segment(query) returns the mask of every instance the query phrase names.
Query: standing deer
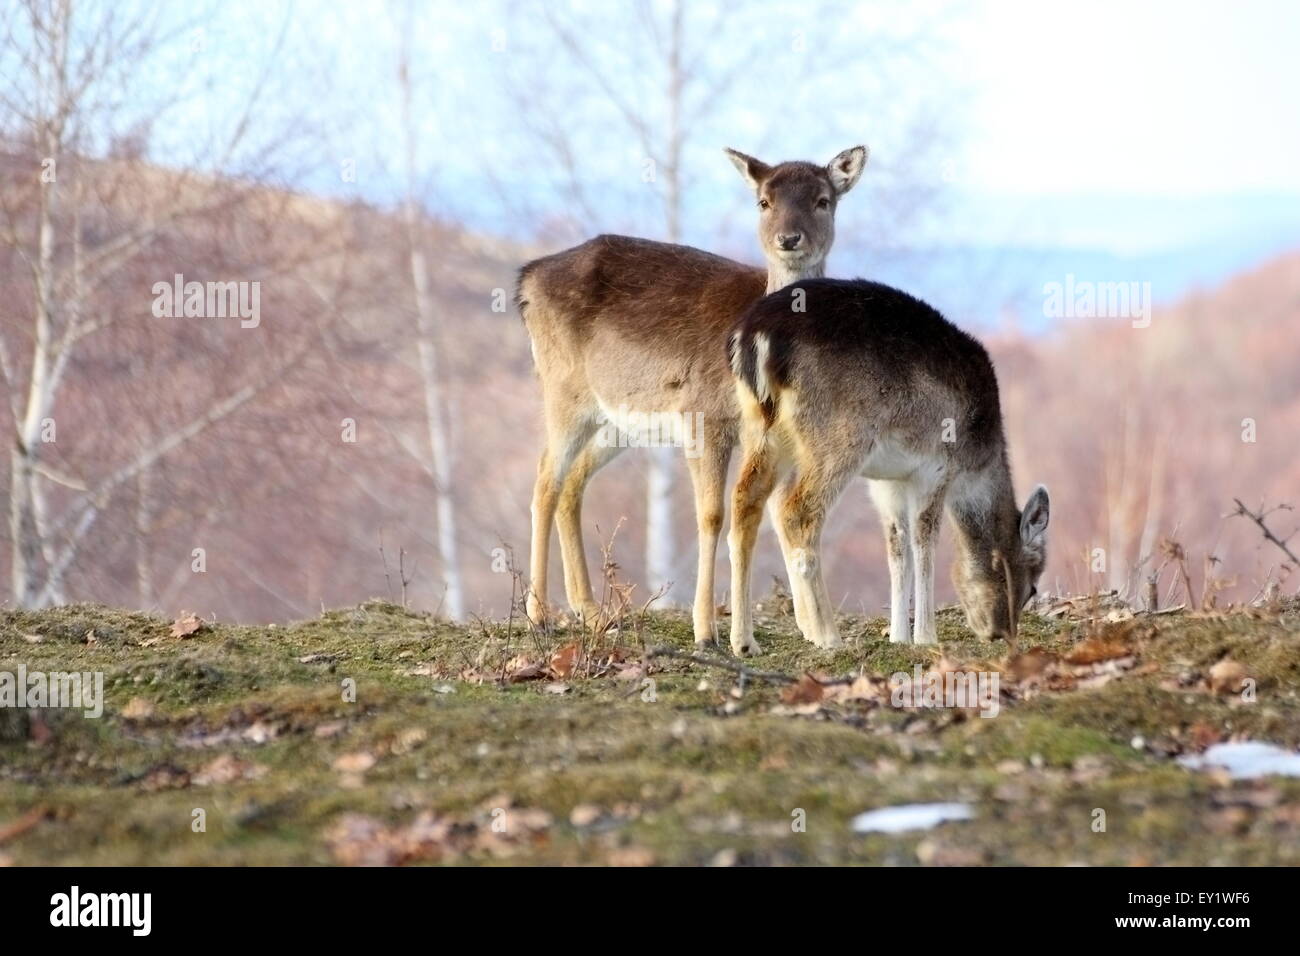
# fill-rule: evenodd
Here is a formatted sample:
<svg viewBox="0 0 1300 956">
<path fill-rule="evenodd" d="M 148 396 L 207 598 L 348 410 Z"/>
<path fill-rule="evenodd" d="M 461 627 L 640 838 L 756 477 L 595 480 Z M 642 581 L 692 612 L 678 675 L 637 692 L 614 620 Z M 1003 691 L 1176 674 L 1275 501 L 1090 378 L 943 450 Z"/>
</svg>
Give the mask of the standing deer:
<svg viewBox="0 0 1300 956">
<path fill-rule="evenodd" d="M 914 643 L 937 643 L 933 587 L 934 548 L 944 506 L 956 529 L 959 553 L 952 574 L 969 625 L 979 636 L 1013 638 L 1022 607 L 1034 593 L 1045 563 L 1049 500 L 1045 487 L 1037 486 L 1022 511 L 1016 507 L 994 369 L 984 347 L 929 306 L 900 291 L 872 282 L 819 279 L 799 282 L 759 301 L 741 318 L 728 345 L 742 419 L 742 463 L 734 493 L 730 544 L 733 600 L 730 643 L 735 654 L 757 653 L 750 607 L 750 566 L 763 507 L 780 481 L 781 488 L 771 510 L 787 564 L 797 623 L 805 638 L 826 649 L 842 645 L 822 573 L 820 537 L 828 512 L 854 475 L 866 476 L 885 531 L 891 586 L 891 641 L 908 642 L 908 604 L 915 586 Z"/>
<path fill-rule="evenodd" d="M 702 644 L 714 641 L 714 563 L 723 521 L 727 468 L 737 439 L 739 414 L 732 377 L 724 356 L 727 337 L 740 313 L 759 298 L 794 281 L 822 276 L 833 236 L 837 201 L 858 182 L 869 152 L 860 145 L 839 153 L 826 167 L 802 161 L 771 166 L 735 150 L 725 151 L 755 193 L 759 211 L 758 234 L 768 266 L 765 271 L 685 246 L 605 234 L 573 248 L 526 264 L 520 271 L 516 298 L 529 335 L 543 391 L 545 439 L 533 496 L 528 616 L 538 624 L 545 619 L 550 531 L 553 519 L 558 522 L 567 599 L 574 612 L 589 622 L 598 617 L 582 542 L 581 505 L 590 476 L 619 453 L 624 442 L 597 441 L 594 437 L 622 417 L 618 410 L 685 416 L 701 425 L 687 460 L 694 490 L 698 533 L 698 572 L 693 612 L 695 641 Z"/>
</svg>

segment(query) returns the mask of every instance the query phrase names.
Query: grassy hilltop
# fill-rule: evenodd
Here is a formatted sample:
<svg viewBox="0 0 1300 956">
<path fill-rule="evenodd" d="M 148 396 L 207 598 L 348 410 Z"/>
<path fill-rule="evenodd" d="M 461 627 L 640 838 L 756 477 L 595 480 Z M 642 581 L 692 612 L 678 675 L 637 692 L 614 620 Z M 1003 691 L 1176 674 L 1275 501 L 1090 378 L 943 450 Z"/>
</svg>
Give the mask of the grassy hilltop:
<svg viewBox="0 0 1300 956">
<path fill-rule="evenodd" d="M 572 629 L 530 634 L 517 621 L 455 626 L 379 601 L 286 626 L 180 626 L 159 618 L 92 605 L 0 614 L 0 670 L 103 671 L 106 699 L 100 720 L 69 710 L 0 710 L 0 864 L 265 864 L 534 863 L 1237 864 L 1300 863 L 1300 779 L 1231 780 L 1223 773 L 1185 770 L 1174 758 L 1232 738 L 1300 746 L 1300 605 L 1244 612 L 1131 616 L 1081 601 L 1026 620 L 1018 658 L 972 638 L 955 610 L 941 613 L 939 650 L 890 645 L 880 619 L 845 618 L 847 648 L 830 655 L 804 643 L 778 600 L 758 616 L 763 655 L 744 664 L 757 675 L 671 656 L 645 657 L 646 646 L 691 653 L 690 621 L 676 612 L 634 615 L 597 640 Z M 973 711 L 892 707 L 884 677 L 916 666 L 1000 670 L 1002 694 L 998 716 L 986 720 Z M 970 803 L 974 818 L 905 834 L 855 834 L 849 822 L 863 810 L 939 800 Z M 1105 832 L 1094 832 L 1097 809 L 1105 810 Z M 195 809 L 203 810 L 205 832 L 194 832 Z"/>
</svg>

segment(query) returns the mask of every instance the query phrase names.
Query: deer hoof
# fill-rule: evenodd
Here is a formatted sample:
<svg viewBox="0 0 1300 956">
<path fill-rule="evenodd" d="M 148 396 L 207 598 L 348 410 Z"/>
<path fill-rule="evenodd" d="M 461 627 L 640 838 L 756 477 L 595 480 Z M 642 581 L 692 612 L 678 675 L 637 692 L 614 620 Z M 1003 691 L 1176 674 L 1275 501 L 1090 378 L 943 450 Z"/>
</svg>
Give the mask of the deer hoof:
<svg viewBox="0 0 1300 956">
<path fill-rule="evenodd" d="M 538 627 L 544 627 L 547 622 L 547 618 L 546 609 L 544 603 L 531 593 L 526 600 L 526 612 L 527 616 L 532 623 Z"/>
<path fill-rule="evenodd" d="M 603 630 L 607 623 L 603 620 L 600 606 L 593 602 L 583 604 L 572 609 L 575 620 L 587 627 L 594 630 Z"/>
</svg>

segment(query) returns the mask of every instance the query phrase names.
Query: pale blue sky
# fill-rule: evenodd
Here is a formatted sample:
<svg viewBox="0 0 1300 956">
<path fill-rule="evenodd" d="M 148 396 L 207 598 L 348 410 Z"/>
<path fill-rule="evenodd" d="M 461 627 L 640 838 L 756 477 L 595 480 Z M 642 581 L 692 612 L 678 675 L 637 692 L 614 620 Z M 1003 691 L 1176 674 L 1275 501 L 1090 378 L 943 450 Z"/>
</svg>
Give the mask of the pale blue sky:
<svg viewBox="0 0 1300 956">
<path fill-rule="evenodd" d="M 835 33 L 845 48 L 883 26 L 900 30 L 921 25 L 943 41 L 945 53 L 909 84 L 956 92 L 952 150 L 940 156 L 933 174 L 958 189 L 982 193 L 1201 196 L 1256 191 L 1300 194 L 1300 3 L 1283 0 L 1098 0 L 1085 4 L 1051 0 L 923 0 L 900 7 L 863 0 Z M 207 30 L 205 53 L 226 60 L 229 82 L 242 85 L 249 53 L 264 51 L 286 11 L 293 11 L 285 57 L 308 64 L 295 94 L 362 140 L 395 118 L 390 88 L 393 4 L 378 0 L 338 4 L 317 0 L 231 0 L 215 7 L 219 14 Z M 489 86 L 509 50 L 513 25 L 496 0 L 475 4 L 430 0 L 416 5 L 420 22 L 415 34 L 422 73 L 438 89 L 427 98 L 426 126 L 465 140 L 498 135 L 502 111 Z M 742 92 L 722 129 L 740 143 L 768 133 L 775 120 L 763 110 L 772 80 L 760 78 L 750 96 Z M 477 158 L 443 149 L 437 163 L 456 178 L 471 172 Z M 867 59 L 847 69 L 841 84 L 850 89 L 873 70 Z M 815 131 L 792 129 L 790 153 L 815 147 Z M 887 147 L 893 131 L 879 124 L 866 134 Z M 505 31 L 506 52 L 491 51 L 495 31 Z M 208 95 L 221 105 L 224 93 L 216 88 Z M 586 0 L 577 5 L 600 11 L 602 5 Z M 713 8 L 708 0 L 696 0 L 691 8 Z M 351 113 L 363 101 L 359 127 Z M 323 89 L 314 72 L 330 75 Z"/>
<path fill-rule="evenodd" d="M 1130 259 L 1152 274 L 1164 299 L 1300 244 L 1300 3 L 1277 0 L 1098 0 L 1085 4 L 1055 0 L 865 0 L 830 22 L 808 22 L 798 0 L 725 3 L 740 31 L 765 37 L 770 53 L 737 86 L 727 108 L 697 131 L 686 158 L 695 181 L 688 192 L 686 241 L 753 259 L 747 198 L 720 147 L 764 150 L 767 158 L 828 158 L 853 142 L 869 142 L 873 157 L 857 193 L 845 202 L 832 270 L 839 274 L 888 274 L 887 247 L 896 240 L 913 259 L 936 256 L 928 247 L 1053 251 L 1052 269 L 1069 268 L 1075 252 L 1107 271 Z M 399 189 L 395 4 L 379 0 L 230 0 L 214 4 L 198 45 L 184 35 L 131 93 L 143 104 L 182 85 L 189 93 L 155 130 L 155 158 L 177 163 L 229 123 L 230 108 L 251 90 L 283 26 L 288 26 L 258 114 L 262 131 L 279 132 L 300 121 L 326 137 L 292 138 L 285 180 L 296 187 L 387 202 Z M 502 94 L 500 78 L 527 41 L 506 0 L 430 0 L 415 5 L 414 48 L 421 169 L 430 210 L 476 229 L 528 236 L 548 211 L 567 211 L 553 181 L 518 138 L 523 103 Z M 626 134 L 596 116 L 578 147 L 598 194 L 597 218 L 581 228 L 662 235 L 652 189 L 642 184 L 639 150 Z M 844 65 L 814 92 L 787 82 L 797 63 L 790 51 L 793 30 L 806 29 L 812 54 L 833 51 Z M 871 54 L 873 37 L 919 31 L 932 48 L 922 63 L 887 74 Z M 887 215 L 894 192 L 911 183 L 937 191 L 936 215 Z M 942 280 L 908 271 L 893 277 L 935 295 L 964 284 L 946 253 Z M 934 117 L 937 145 L 918 150 L 908 127 L 920 117 Z M 537 80 L 564 83 L 569 66 L 557 55 Z M 1034 288 L 1040 266 L 1020 266 L 1011 285 Z M 344 157 L 357 159 L 357 181 L 341 184 L 337 166 Z M 580 0 L 599 33 L 606 2 Z M 718 3 L 692 0 L 686 8 L 703 22 Z M 502 200 L 502 190 L 534 207 L 526 216 Z M 728 51 L 705 45 L 704 70 Z M 168 18 L 193 15 L 189 5 L 164 6 Z"/>
<path fill-rule="evenodd" d="M 960 167 L 962 180 L 974 189 L 1014 192 L 1098 192 L 1177 196 L 1249 191 L 1300 192 L 1300 4 L 1286 0 L 1188 0 L 1095 0 L 1085 3 L 992 0 L 971 3 L 972 18 L 959 31 L 963 65 L 976 93 Z"/>
</svg>

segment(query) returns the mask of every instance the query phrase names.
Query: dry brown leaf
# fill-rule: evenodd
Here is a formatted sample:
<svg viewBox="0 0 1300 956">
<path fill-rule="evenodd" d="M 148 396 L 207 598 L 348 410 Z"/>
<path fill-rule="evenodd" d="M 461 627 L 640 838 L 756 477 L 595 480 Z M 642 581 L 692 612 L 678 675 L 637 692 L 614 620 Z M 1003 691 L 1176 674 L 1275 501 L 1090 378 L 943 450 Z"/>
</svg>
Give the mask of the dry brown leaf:
<svg viewBox="0 0 1300 956">
<path fill-rule="evenodd" d="M 916 847 L 917 860 L 924 866 L 953 867 L 974 867 L 986 862 L 984 851 L 973 848 L 955 846 L 932 839 L 923 839 Z"/>
<path fill-rule="evenodd" d="M 1008 658 L 1004 666 L 1005 673 L 1016 682 L 1024 682 L 1040 677 L 1059 661 L 1057 656 L 1043 647 L 1033 647 L 1027 651 Z"/>
<path fill-rule="evenodd" d="M 1214 693 L 1225 694 L 1234 694 L 1240 692 L 1248 675 L 1244 666 L 1233 660 L 1225 658 L 1212 666 L 1209 670 L 1209 682 L 1210 688 Z"/>
<path fill-rule="evenodd" d="M 217 785 L 258 778 L 267 772 L 266 767 L 228 753 L 219 756 L 207 764 L 191 779 L 196 786 Z"/>
<path fill-rule="evenodd" d="M 154 706 L 148 699 L 136 696 L 132 698 L 121 712 L 123 718 L 129 720 L 146 720 L 154 715 Z"/>
<path fill-rule="evenodd" d="M 578 642 L 572 642 L 556 650 L 549 661 L 549 670 L 552 676 L 558 679 L 563 679 L 572 675 L 579 665 L 582 653 L 582 645 Z"/>
<path fill-rule="evenodd" d="M 1074 675 L 1065 673 L 1053 672 L 1047 676 L 1044 686 L 1050 691 L 1065 692 L 1076 690 L 1079 685 L 1079 681 Z"/>
<path fill-rule="evenodd" d="M 388 827 L 373 818 L 359 814 L 346 814 L 325 832 L 325 841 L 337 862 L 351 866 L 392 866 L 421 861 L 439 861 L 458 852 L 452 845 L 455 835 L 452 823 L 426 811 L 405 827 Z"/>
<path fill-rule="evenodd" d="M 344 720 L 337 720 L 320 724 L 313 730 L 313 736 L 319 739 L 327 739 L 336 736 L 344 730 L 346 725 Z"/>
<path fill-rule="evenodd" d="M 21 835 L 34 828 L 51 814 L 49 809 L 42 805 L 38 805 L 12 822 L 0 827 L 0 844 L 5 843 Z"/>
<path fill-rule="evenodd" d="M 347 866 L 391 866 L 399 862 L 398 854 L 392 846 L 388 837 L 388 830 L 378 821 L 362 814 L 350 813 L 342 816 L 338 821 L 325 831 L 324 838 L 327 846 L 337 862 Z"/>
<path fill-rule="evenodd" d="M 368 752 L 362 751 L 341 755 L 332 762 L 332 769 L 339 772 L 349 774 L 363 774 L 374 766 L 376 762 L 375 756 Z"/>
<path fill-rule="evenodd" d="M 1205 722 L 1196 722 L 1189 730 L 1189 735 L 1192 743 L 1196 750 L 1202 751 L 1223 740 L 1223 735 L 1219 728 Z"/>
<path fill-rule="evenodd" d="M 871 701 L 879 699 L 883 693 L 882 686 L 869 676 L 861 673 L 850 683 L 845 683 L 823 686 L 823 699 L 827 701 L 845 702 L 864 701 Z"/>
<path fill-rule="evenodd" d="M 786 686 L 780 693 L 780 700 L 787 705 L 803 705 L 819 703 L 825 695 L 824 686 L 811 674 L 806 672 L 800 676 L 796 683 Z"/>
<path fill-rule="evenodd" d="M 184 638 L 194 635 L 204 628 L 205 622 L 193 613 L 182 612 L 181 616 L 172 622 L 170 634 L 173 638 Z"/>
<path fill-rule="evenodd" d="M 599 821 L 604 814 L 600 807 L 590 804 L 578 804 L 571 811 L 569 821 L 574 827 L 587 827 Z"/>
<path fill-rule="evenodd" d="M 647 867 L 655 865 L 655 854 L 649 848 L 637 846 L 616 848 L 610 852 L 607 861 L 611 866 L 622 867 Z"/>
<path fill-rule="evenodd" d="M 190 774 L 183 769 L 169 764 L 163 764 L 149 770 L 140 783 L 142 789 L 148 792 L 155 792 L 172 789 L 181 789 L 189 786 L 191 779 Z"/>
<path fill-rule="evenodd" d="M 1082 665 L 1131 656 L 1133 652 L 1131 647 L 1122 642 L 1104 637 L 1090 637 L 1069 651 L 1064 658 L 1068 663 Z"/>
<path fill-rule="evenodd" d="M 394 755 L 401 755 L 408 753 L 415 749 L 427 739 L 427 732 L 424 728 L 413 727 L 402 730 L 397 736 L 389 748 Z"/>
<path fill-rule="evenodd" d="M 545 669 L 543 665 L 525 656 L 519 655 L 508 661 L 505 668 L 506 680 L 513 683 L 539 679 L 545 676 Z"/>
<path fill-rule="evenodd" d="M 277 725 L 264 721 L 258 720 L 244 730 L 241 734 L 242 738 L 256 744 L 263 744 L 278 736 L 279 729 Z"/>
</svg>

